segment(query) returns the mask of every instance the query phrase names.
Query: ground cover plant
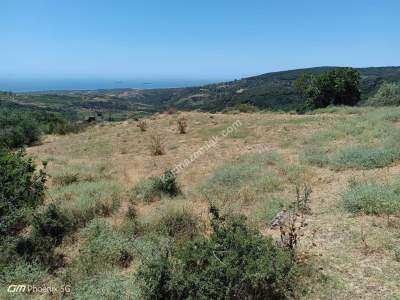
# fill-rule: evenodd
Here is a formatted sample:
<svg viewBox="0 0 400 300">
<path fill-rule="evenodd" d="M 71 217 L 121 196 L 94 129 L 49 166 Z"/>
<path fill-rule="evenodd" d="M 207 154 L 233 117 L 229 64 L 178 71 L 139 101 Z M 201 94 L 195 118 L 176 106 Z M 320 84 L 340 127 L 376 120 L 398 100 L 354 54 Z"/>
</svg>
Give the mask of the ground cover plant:
<svg viewBox="0 0 400 300">
<path fill-rule="evenodd" d="M 77 134 L 43 136 L 43 144 L 27 148 L 23 161 L 31 157 L 36 168 L 31 177 L 39 176 L 42 169 L 47 175 L 42 196 L 26 215 L 18 230 L 13 230 L 1 245 L 0 298 L 11 299 L 13 295 L 7 293 L 7 286 L 14 282 L 72 287 L 69 293 L 50 295 L 21 295 L 21 298 L 112 299 L 141 299 L 155 295 L 172 295 L 176 298 L 207 297 L 243 298 L 246 294 L 256 298 L 330 299 L 337 298 L 395 299 L 400 293 L 398 253 L 399 212 L 397 208 L 399 163 L 396 154 L 400 112 L 396 107 L 375 108 L 361 107 L 329 107 L 301 115 L 263 112 L 229 114 L 185 112 L 191 127 L 184 135 L 177 134 L 176 114 L 161 114 L 149 119 L 152 129 L 141 133 L 134 122 L 103 122 Z M 169 144 L 165 155 L 153 156 L 148 149 L 149 137 L 154 132 L 161 134 Z M 177 174 L 170 171 L 208 142 L 214 135 L 221 138 Z M 242 124 L 235 138 L 219 136 L 222 130 L 239 120 Z M 20 186 L 21 171 L 15 171 L 15 178 L 15 187 Z M 13 164 L 17 170 L 26 164 Z M 309 196 L 306 191 L 309 186 L 313 189 Z"/>
</svg>

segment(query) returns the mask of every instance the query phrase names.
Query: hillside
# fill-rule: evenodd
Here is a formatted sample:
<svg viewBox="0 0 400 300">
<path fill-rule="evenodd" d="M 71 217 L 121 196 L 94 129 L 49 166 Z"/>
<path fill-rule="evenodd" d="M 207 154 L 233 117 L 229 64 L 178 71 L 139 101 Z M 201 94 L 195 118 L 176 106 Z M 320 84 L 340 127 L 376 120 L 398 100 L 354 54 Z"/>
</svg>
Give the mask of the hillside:
<svg viewBox="0 0 400 300">
<path fill-rule="evenodd" d="M 308 211 L 296 253 L 301 265 L 312 269 L 312 273 L 301 273 L 305 289 L 296 299 L 397 299 L 400 293 L 399 233 L 399 183 L 399 130 L 400 110 L 395 108 L 336 108 L 303 115 L 270 113 L 236 114 L 214 114 L 191 112 L 176 114 L 159 114 L 147 119 L 149 129 L 142 133 L 133 120 L 123 122 L 99 124 L 82 133 L 63 136 L 47 136 L 41 145 L 28 148 L 28 153 L 40 161 L 48 161 L 47 170 L 51 176 L 48 184 L 49 190 L 46 202 L 52 202 L 77 225 L 54 251 L 61 255 L 63 262 L 49 275 L 43 265 L 36 266 L 30 277 L 32 283 L 44 282 L 48 285 L 71 285 L 71 298 L 88 299 L 143 299 L 136 295 L 140 290 L 135 279 L 136 273 L 146 261 L 157 255 L 162 247 L 172 247 L 176 241 L 190 239 L 190 235 L 208 235 L 211 227 L 207 221 L 209 201 L 218 206 L 223 214 L 246 214 L 248 223 L 255 227 L 264 236 L 271 236 L 278 241 L 280 234 L 279 228 L 271 228 L 271 219 L 281 210 L 287 208 L 296 197 L 296 185 L 309 185 L 312 189 Z M 219 139 L 215 146 L 205 151 L 179 173 L 177 180 L 183 193 L 177 197 L 154 193 L 148 185 L 150 176 L 156 176 L 188 159 L 216 135 Z M 155 133 L 164 137 L 165 155 L 153 156 L 148 148 Z M 8 281 L 14 282 L 20 273 L 25 274 L 31 269 L 28 263 L 17 269 L 9 267 Z M 187 134 L 178 134 L 175 121 L 184 114 L 189 125 Z M 383 213 L 386 204 L 393 204 L 391 212 Z M 233 124 L 237 124 L 228 136 L 223 133 Z M 120 253 L 126 253 L 125 258 L 122 265 Z M 219 265 L 217 257 L 213 265 Z"/>
<path fill-rule="evenodd" d="M 110 96 L 113 100 L 120 99 L 124 99 L 128 103 L 140 103 L 144 105 L 149 105 L 157 110 L 164 110 L 170 107 L 174 107 L 178 109 L 188 110 L 199 109 L 205 111 L 219 111 L 228 106 L 233 106 L 238 103 L 251 103 L 260 108 L 272 110 L 290 110 L 298 108 L 301 104 L 301 100 L 293 88 L 293 83 L 302 73 L 310 73 L 317 74 L 336 67 L 319 67 L 315 68 L 302 69 L 270 73 L 265 74 L 233 81 L 213 84 L 200 87 L 194 87 L 171 89 L 134 90 L 110 91 L 98 91 L 83 93 L 89 97 L 97 96 L 95 97 Z M 357 69 L 362 76 L 361 88 L 363 100 L 375 93 L 380 84 L 384 81 L 400 81 L 400 67 L 378 67 L 376 68 L 363 68 Z M 78 95 L 82 93 L 72 93 Z"/>
<path fill-rule="evenodd" d="M 106 90 L 70 91 L 57 91 L 38 93 L 21 93 L 10 99 L 4 95 L 0 95 L 0 104 L 10 106 L 10 102 L 31 109 L 38 108 L 52 111 L 90 114 L 95 111 L 105 113 L 112 112 L 117 119 L 122 119 L 144 113 L 149 114 L 166 110 L 172 107 L 181 110 L 220 111 L 227 107 L 233 106 L 239 103 L 250 103 L 260 108 L 275 111 L 283 110 L 287 111 L 297 109 L 303 104 L 293 87 L 293 82 L 303 73 L 310 73 L 317 74 L 335 67 L 319 67 L 270 73 L 238 80 L 213 84 L 197 87 L 158 89 L 128 89 Z M 376 92 L 381 83 L 385 81 L 400 81 L 400 67 L 378 67 L 374 68 L 362 68 L 358 69 L 362 76 L 361 88 L 363 101 Z"/>
</svg>

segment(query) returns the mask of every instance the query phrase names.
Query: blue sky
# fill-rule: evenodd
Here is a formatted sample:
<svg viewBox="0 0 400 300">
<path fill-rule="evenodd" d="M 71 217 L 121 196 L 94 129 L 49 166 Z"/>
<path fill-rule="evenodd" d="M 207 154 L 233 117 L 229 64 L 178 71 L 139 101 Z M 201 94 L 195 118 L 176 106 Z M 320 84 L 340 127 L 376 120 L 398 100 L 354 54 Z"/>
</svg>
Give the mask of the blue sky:
<svg viewBox="0 0 400 300">
<path fill-rule="evenodd" d="M 133 79 L 137 78 L 218 79 L 231 79 L 273 71 L 324 65 L 333 65 L 363 67 L 368 66 L 400 65 L 400 17 L 400 0 L 337 0 L 333 1 L 311 0 L 250 0 L 246 1 L 226 0 L 145 0 L 141 1 L 61 0 L 1 0 L 0 5 L 0 77 L 17 78 L 100 78 Z"/>
</svg>

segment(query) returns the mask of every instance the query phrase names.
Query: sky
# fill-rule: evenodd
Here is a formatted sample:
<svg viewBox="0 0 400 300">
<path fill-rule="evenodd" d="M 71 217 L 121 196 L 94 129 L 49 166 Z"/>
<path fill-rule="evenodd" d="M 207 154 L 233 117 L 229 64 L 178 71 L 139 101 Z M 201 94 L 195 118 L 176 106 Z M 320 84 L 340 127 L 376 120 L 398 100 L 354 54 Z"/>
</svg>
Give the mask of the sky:
<svg viewBox="0 0 400 300">
<path fill-rule="evenodd" d="M 351 66 L 356 67 L 400 65 L 400 0 L 337 0 L 333 1 L 311 0 L 249 0 L 245 1 L 231 0 L 112 0 L 0 0 L 0 78 L 66 78 L 161 79 L 234 79 L 274 71 L 317 66 Z"/>
</svg>

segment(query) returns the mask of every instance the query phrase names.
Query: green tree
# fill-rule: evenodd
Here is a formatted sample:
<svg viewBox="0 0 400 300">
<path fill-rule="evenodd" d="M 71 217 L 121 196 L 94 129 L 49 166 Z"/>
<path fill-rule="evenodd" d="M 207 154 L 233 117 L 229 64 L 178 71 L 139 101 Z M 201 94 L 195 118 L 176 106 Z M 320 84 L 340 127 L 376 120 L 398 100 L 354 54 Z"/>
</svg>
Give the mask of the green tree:
<svg viewBox="0 0 400 300">
<path fill-rule="evenodd" d="M 339 68 L 324 72 L 318 76 L 304 74 L 297 79 L 294 84 L 297 91 L 303 98 L 305 101 L 305 109 L 313 109 L 326 107 L 330 105 L 356 105 L 360 100 L 361 93 L 360 92 L 360 80 L 361 78 L 359 72 L 351 68 Z"/>
</svg>

